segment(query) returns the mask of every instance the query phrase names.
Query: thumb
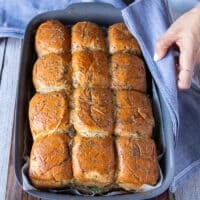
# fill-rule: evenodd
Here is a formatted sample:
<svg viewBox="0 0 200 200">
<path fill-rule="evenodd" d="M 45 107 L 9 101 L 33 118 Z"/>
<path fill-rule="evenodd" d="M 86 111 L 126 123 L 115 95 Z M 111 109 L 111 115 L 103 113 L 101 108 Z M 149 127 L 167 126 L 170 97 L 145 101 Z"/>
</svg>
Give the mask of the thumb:
<svg viewBox="0 0 200 200">
<path fill-rule="evenodd" d="M 176 40 L 176 35 L 174 34 L 173 27 L 172 27 L 168 29 L 167 32 L 164 33 L 156 42 L 155 47 L 154 60 L 157 61 L 163 58 L 166 54 L 170 46 L 172 46 L 173 42 L 174 44 Z"/>
</svg>

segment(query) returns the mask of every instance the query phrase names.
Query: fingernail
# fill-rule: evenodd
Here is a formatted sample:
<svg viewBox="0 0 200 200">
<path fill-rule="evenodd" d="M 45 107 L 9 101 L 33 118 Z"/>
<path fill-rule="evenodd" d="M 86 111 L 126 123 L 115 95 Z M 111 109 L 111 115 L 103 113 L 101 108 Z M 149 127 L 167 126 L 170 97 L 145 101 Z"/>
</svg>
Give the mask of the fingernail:
<svg viewBox="0 0 200 200">
<path fill-rule="evenodd" d="M 158 54 L 155 53 L 153 58 L 156 63 L 159 59 L 159 58 Z"/>
</svg>

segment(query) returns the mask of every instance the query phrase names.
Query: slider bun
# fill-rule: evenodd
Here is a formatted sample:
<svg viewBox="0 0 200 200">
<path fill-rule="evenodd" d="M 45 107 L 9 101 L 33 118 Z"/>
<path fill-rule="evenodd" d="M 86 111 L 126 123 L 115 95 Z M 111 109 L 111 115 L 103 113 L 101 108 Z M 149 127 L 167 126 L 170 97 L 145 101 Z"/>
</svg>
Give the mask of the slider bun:
<svg viewBox="0 0 200 200">
<path fill-rule="evenodd" d="M 112 79 L 111 86 L 112 88 L 117 90 L 121 89 L 128 90 L 136 90 L 142 92 L 146 92 L 147 85 L 146 84 L 146 74 L 144 62 L 138 57 L 128 53 L 119 53 L 114 55 L 113 54 L 111 61 L 111 69 Z"/>
<path fill-rule="evenodd" d="M 92 51 L 97 50 L 106 51 L 106 44 L 103 31 L 102 30 L 97 24 L 90 22 L 77 22 L 72 28 L 72 52 L 87 50 L 91 50 Z"/>
<path fill-rule="evenodd" d="M 106 53 L 105 53 L 101 51 L 79 51 L 81 52 L 77 52 L 73 53 L 72 62 L 73 76 L 73 85 L 75 88 L 80 87 L 87 88 L 85 87 L 95 88 L 99 87 L 100 88 L 107 88 L 110 86 L 109 67 L 108 57 L 107 57 Z"/>
<path fill-rule="evenodd" d="M 144 184 L 154 185 L 157 183 L 159 176 L 159 172 L 158 163 L 155 144 L 153 140 L 151 139 L 147 139 L 145 138 L 139 139 L 132 137 L 120 137 L 116 139 L 116 143 L 118 159 L 118 164 L 117 183 L 118 183 L 120 187 L 124 188 L 126 190 L 140 190 L 141 186 Z"/>
<path fill-rule="evenodd" d="M 56 20 L 48 20 L 40 25 L 37 30 L 35 38 L 35 48 L 38 56 L 40 57 L 47 54 L 53 53 L 60 54 L 64 55 L 66 52 L 70 52 L 70 50 L 71 40 L 69 31 L 63 24 Z"/>
<path fill-rule="evenodd" d="M 151 103 L 150 99 L 144 94 L 134 91 L 116 91 L 116 106 L 117 104 L 116 113 L 116 117 L 115 134 L 121 136 L 134 136 L 151 137 L 154 125 L 154 121 Z"/>
<path fill-rule="evenodd" d="M 37 188 L 60 188 L 64 187 L 69 184 L 72 178 L 72 165 L 70 157 L 69 152 L 68 146 L 70 141 L 69 137 L 65 134 L 60 134 L 56 133 L 54 134 L 41 137 L 34 141 L 31 152 L 30 161 L 29 173 L 29 177 L 33 185 Z"/>
<path fill-rule="evenodd" d="M 47 134 L 51 134 L 55 132 L 61 133 L 65 133 L 68 131 L 69 127 L 69 116 L 68 103 L 65 92 L 49 92 L 51 93 L 42 94 L 36 93 L 32 98 L 29 104 L 29 121 L 32 134 L 33 138 L 36 139 L 36 137 Z"/>
<path fill-rule="evenodd" d="M 70 67 L 71 62 L 71 58 L 70 54 L 66 55 L 65 58 L 57 54 L 51 54 L 45 55 L 39 58 L 38 59 L 35 64 L 33 70 L 33 81 L 36 91 L 39 92 L 44 93 L 54 91 L 65 90 L 69 92 L 72 88 L 72 83 L 70 75 L 71 75 L 71 65 Z"/>
<path fill-rule="evenodd" d="M 113 111 L 112 96 L 112 92 L 108 89 L 99 89 L 101 88 L 95 89 L 79 89 L 81 88 L 74 90 L 74 105 L 75 109 L 72 111 L 71 120 L 71 121 L 74 126 L 76 130 L 76 131 L 85 136 L 90 136 L 88 137 L 97 136 L 103 136 L 112 134 L 113 130 Z"/>
<path fill-rule="evenodd" d="M 115 160 L 114 147 L 112 137 L 83 137 L 77 134 L 74 139 L 72 151 L 73 175 L 74 173 L 75 183 L 86 186 L 106 186 L 112 184 L 114 181 L 115 164 Z"/>
<path fill-rule="evenodd" d="M 138 43 L 134 36 L 131 34 L 124 23 L 118 23 L 110 26 L 108 30 L 109 49 L 110 54 L 113 54 L 119 52 L 129 52 L 133 53 L 137 55 L 141 55 L 141 51 Z"/>
</svg>

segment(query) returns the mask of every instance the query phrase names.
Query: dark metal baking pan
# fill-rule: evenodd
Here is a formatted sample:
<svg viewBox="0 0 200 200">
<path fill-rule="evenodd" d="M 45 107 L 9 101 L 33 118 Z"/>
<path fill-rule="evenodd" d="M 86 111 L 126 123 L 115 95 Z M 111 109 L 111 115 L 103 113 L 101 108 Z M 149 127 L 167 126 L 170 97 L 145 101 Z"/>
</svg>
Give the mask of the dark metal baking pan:
<svg viewBox="0 0 200 200">
<path fill-rule="evenodd" d="M 100 3 L 81 3 L 77 4 L 73 4 L 64 10 L 49 12 L 36 16 L 28 25 L 26 29 L 21 57 L 20 70 L 20 75 L 18 85 L 18 93 L 16 105 L 15 124 L 15 146 L 14 150 L 15 164 L 15 173 L 18 181 L 21 186 L 23 185 L 22 180 L 22 174 L 21 170 L 25 161 L 23 156 L 29 155 L 31 146 L 30 140 L 31 136 L 28 125 L 28 104 L 30 99 L 34 93 L 32 82 L 32 73 L 33 65 L 36 59 L 34 47 L 34 38 L 36 30 L 39 24 L 49 19 L 55 19 L 59 20 L 66 25 L 72 25 L 77 22 L 86 20 L 94 22 L 104 27 L 107 27 L 112 24 L 124 21 L 121 15 L 121 11 L 108 4 Z M 68 194 L 60 194 L 36 190 L 28 190 L 27 192 L 31 195 L 45 199 L 52 199 L 61 200 L 69 198 L 74 200 L 83 199 L 113 199 L 115 198 L 123 200 L 139 200 L 152 198 L 162 193 L 169 187 L 174 175 L 174 160 L 173 143 L 172 124 L 170 116 L 162 97 L 156 87 L 153 80 L 151 80 L 152 84 L 151 91 L 152 92 L 154 116 L 156 120 L 155 132 L 159 134 L 159 142 L 162 147 L 164 153 L 160 161 L 159 161 L 163 176 L 163 181 L 161 186 L 150 191 L 138 193 L 132 193 L 114 196 L 79 196 Z"/>
</svg>

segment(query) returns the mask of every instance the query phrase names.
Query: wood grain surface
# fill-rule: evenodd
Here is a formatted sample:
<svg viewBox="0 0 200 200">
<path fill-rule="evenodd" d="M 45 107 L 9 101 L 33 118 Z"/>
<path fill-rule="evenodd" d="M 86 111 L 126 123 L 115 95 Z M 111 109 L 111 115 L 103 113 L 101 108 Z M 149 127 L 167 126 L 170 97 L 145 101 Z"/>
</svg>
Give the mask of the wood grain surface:
<svg viewBox="0 0 200 200">
<path fill-rule="evenodd" d="M 0 51 L 2 54 L 0 57 L 1 68 L 0 75 L 0 142 L 1 140 L 0 146 L 0 150 L 1 154 L 0 159 L 0 170 L 1 174 L 0 179 L 0 196 L 5 197 L 6 185 L 8 170 L 9 157 L 10 153 L 10 148 L 12 131 L 14 111 L 16 92 L 18 78 L 19 62 L 20 55 L 21 49 L 21 44 L 22 44 L 20 40 L 12 39 L 1 41 L 0 46 Z M 4 198 L 0 198 L 3 200 Z"/>
</svg>

